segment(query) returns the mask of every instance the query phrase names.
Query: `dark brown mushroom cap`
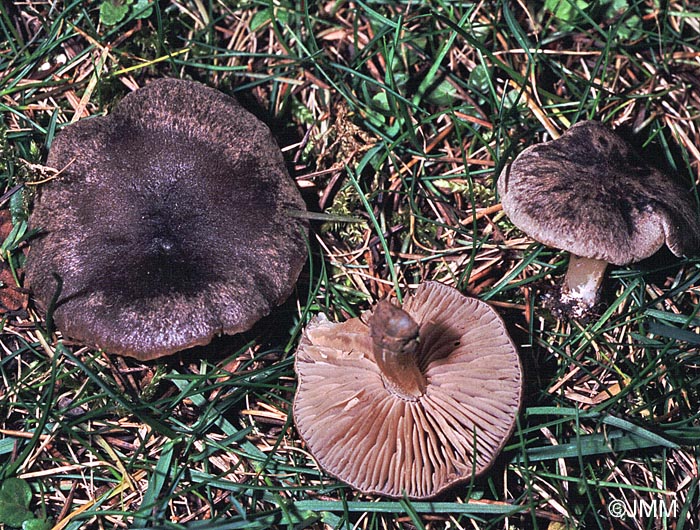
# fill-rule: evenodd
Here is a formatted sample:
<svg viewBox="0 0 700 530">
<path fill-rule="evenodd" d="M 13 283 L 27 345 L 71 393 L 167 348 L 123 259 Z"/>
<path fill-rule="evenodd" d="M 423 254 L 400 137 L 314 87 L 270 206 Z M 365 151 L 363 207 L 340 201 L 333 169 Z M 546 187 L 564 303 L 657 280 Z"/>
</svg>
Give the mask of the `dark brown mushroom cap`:
<svg viewBox="0 0 700 530">
<path fill-rule="evenodd" d="M 504 210 L 514 224 L 539 242 L 584 257 L 602 260 L 618 265 L 639 261 L 654 254 L 665 244 L 677 256 L 695 252 L 700 244 L 700 224 L 697 211 L 686 190 L 658 170 L 645 164 L 625 141 L 607 127 L 596 121 L 586 121 L 574 125 L 558 139 L 529 147 L 523 151 L 498 179 L 498 188 Z"/>
<path fill-rule="evenodd" d="M 521 401 L 522 376 L 518 353 L 499 316 L 485 302 L 463 296 L 456 289 L 434 282 L 426 282 L 404 301 L 403 309 L 419 324 L 418 366 L 426 379 L 425 393 L 416 400 L 403 399 L 388 390 L 375 360 L 365 316 L 334 324 L 321 315 L 312 320 L 307 327 L 296 354 L 296 368 L 299 380 L 293 411 L 298 431 L 319 463 L 326 471 L 363 492 L 381 494 L 393 497 L 428 498 L 458 482 L 480 474 L 489 468 L 512 432 Z"/>
<path fill-rule="evenodd" d="M 292 214 L 306 209 L 269 129 L 231 97 L 196 82 L 162 78 L 125 97 L 108 116 L 83 120 L 64 129 L 52 143 L 47 164 L 64 171 L 54 180 L 42 186 L 29 223 L 42 232 L 31 244 L 26 276 L 39 304 L 47 307 L 57 289 L 54 273 L 64 282 L 53 317 L 62 333 L 111 352 L 149 359 L 208 342 L 216 335 L 243 332 L 289 296 L 306 258 L 307 222 Z"/>
</svg>

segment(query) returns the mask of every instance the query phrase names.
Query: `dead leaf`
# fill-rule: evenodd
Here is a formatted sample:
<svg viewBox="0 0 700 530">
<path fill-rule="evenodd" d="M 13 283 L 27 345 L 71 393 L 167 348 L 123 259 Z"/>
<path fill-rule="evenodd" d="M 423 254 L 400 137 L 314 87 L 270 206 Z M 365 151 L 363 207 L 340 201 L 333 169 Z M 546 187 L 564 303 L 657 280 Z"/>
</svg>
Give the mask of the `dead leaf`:
<svg viewBox="0 0 700 530">
<path fill-rule="evenodd" d="M 11 271 L 5 262 L 0 263 L 0 314 L 7 312 L 15 312 L 27 309 L 29 296 L 27 290 L 17 286 Z"/>
<path fill-rule="evenodd" d="M 9 312 L 16 312 L 27 308 L 29 296 L 27 290 L 17 286 L 13 275 L 7 263 L 3 261 L 0 264 L 0 315 Z M 7 209 L 2 209 L 0 212 L 0 244 L 9 236 L 13 228 L 11 212 Z"/>
<path fill-rule="evenodd" d="M 7 209 L 2 209 L 0 212 L 0 243 L 4 242 L 11 232 L 13 228 L 11 212 Z"/>
</svg>

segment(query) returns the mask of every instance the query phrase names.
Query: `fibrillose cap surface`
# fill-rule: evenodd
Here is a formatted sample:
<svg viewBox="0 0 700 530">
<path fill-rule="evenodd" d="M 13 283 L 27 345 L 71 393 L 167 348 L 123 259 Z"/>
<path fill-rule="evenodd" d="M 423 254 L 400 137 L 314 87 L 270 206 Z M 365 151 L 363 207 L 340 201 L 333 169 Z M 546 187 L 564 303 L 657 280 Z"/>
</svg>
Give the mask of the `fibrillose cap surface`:
<svg viewBox="0 0 700 530">
<path fill-rule="evenodd" d="M 586 121 L 574 125 L 558 139 L 526 148 L 498 178 L 498 189 L 504 210 L 514 224 L 534 239 L 549 246 L 562 249 L 582 257 L 602 260 L 618 265 L 639 261 L 652 255 L 665 244 L 677 256 L 695 252 L 700 243 L 700 227 L 697 211 L 686 190 L 658 170 L 645 164 L 634 152 L 630 145 L 604 125 L 595 121 Z"/>
<path fill-rule="evenodd" d="M 217 334 L 243 332 L 289 296 L 306 258 L 307 223 L 291 213 L 306 209 L 269 129 L 231 97 L 196 82 L 162 78 L 126 96 L 108 116 L 82 120 L 63 129 L 52 143 L 47 164 L 63 170 L 57 178 L 42 186 L 29 223 L 42 231 L 32 243 L 27 266 L 27 279 L 39 304 L 46 308 L 57 290 L 56 273 L 64 283 L 53 314 L 58 328 L 68 336 L 115 353 L 149 359 L 208 342 Z"/>
<path fill-rule="evenodd" d="M 403 308 L 419 326 L 418 364 L 426 379 L 425 393 L 416 400 L 405 400 L 388 391 L 376 362 L 365 318 L 356 318 L 337 324 L 329 322 L 324 316 L 315 317 L 308 325 L 296 354 L 296 368 L 300 384 L 294 402 L 294 417 L 299 433 L 318 462 L 326 471 L 361 491 L 395 497 L 406 496 L 417 499 L 431 497 L 458 482 L 477 476 L 488 469 L 513 431 L 521 400 L 522 376 L 518 353 L 499 316 L 484 302 L 463 296 L 456 289 L 434 282 L 427 282 L 405 301 Z"/>
</svg>

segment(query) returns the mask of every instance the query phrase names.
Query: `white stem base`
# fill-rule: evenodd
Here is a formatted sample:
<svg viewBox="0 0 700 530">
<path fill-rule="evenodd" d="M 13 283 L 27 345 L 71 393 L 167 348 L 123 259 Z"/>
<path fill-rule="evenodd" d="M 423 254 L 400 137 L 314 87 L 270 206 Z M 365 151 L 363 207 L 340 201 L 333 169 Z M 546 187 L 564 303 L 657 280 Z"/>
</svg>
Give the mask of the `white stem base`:
<svg viewBox="0 0 700 530">
<path fill-rule="evenodd" d="M 601 260 L 580 257 L 571 254 L 567 273 L 562 288 L 562 303 L 571 305 L 573 316 L 582 316 L 595 306 L 599 301 L 602 283 L 608 263 Z"/>
</svg>

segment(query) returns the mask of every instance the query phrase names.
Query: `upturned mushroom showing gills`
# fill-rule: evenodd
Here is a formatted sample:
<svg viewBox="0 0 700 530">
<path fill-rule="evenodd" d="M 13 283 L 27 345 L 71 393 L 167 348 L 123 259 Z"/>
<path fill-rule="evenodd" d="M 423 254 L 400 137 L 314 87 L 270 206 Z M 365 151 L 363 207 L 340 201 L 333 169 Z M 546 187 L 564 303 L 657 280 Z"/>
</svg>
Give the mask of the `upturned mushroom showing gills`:
<svg viewBox="0 0 700 530">
<path fill-rule="evenodd" d="M 599 303 L 600 287 L 608 264 L 625 265 L 653 256 L 665 243 L 675 256 L 696 253 L 700 242 L 700 225 L 697 209 L 688 192 L 672 179 L 642 161 L 629 144 L 601 123 L 594 121 L 584 121 L 573 126 L 558 139 L 526 148 L 498 178 L 498 189 L 504 211 L 515 225 L 537 241 L 570 252 L 569 267 L 561 289 L 560 299 L 553 307 L 557 313 L 575 317 L 585 316 Z"/>
<path fill-rule="evenodd" d="M 41 186 L 29 223 L 41 232 L 32 242 L 27 265 L 27 279 L 39 305 L 51 310 L 57 327 L 67 336 L 107 351 L 147 360 L 208 342 L 216 335 L 244 332 L 289 296 L 306 259 L 307 222 L 299 216 L 305 205 L 286 169 L 284 159 L 267 126 L 241 107 L 234 98 L 195 82 L 162 78 L 126 96 L 108 116 L 82 120 L 65 128 L 55 137 L 46 163 L 62 171 L 56 178 Z"/>
<path fill-rule="evenodd" d="M 484 473 L 492 464 L 513 431 L 521 400 L 522 376 L 518 353 L 500 318 L 492 308 L 480 300 L 464 296 L 455 289 L 436 282 L 426 282 L 399 307 L 389 300 L 380 301 L 372 311 L 341 323 L 332 323 L 322 314 L 308 324 L 296 354 L 296 368 L 299 381 L 293 409 L 297 429 L 313 455 L 326 471 L 362 492 L 419 499 L 434 496 L 452 485 Z"/>
</svg>

